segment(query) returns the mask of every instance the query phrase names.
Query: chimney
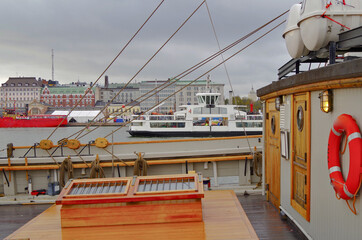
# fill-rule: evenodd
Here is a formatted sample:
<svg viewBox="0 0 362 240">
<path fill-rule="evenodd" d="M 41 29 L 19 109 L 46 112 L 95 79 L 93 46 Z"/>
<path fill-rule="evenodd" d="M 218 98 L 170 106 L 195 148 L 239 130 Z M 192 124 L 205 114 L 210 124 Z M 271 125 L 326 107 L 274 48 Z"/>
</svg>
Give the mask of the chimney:
<svg viewBox="0 0 362 240">
<path fill-rule="evenodd" d="M 229 105 L 233 105 L 233 100 L 232 102 L 233 97 L 233 93 L 230 89 L 229 94 Z"/>
<path fill-rule="evenodd" d="M 106 74 L 105 76 L 105 88 L 108 88 L 109 86 L 108 76 Z"/>
</svg>

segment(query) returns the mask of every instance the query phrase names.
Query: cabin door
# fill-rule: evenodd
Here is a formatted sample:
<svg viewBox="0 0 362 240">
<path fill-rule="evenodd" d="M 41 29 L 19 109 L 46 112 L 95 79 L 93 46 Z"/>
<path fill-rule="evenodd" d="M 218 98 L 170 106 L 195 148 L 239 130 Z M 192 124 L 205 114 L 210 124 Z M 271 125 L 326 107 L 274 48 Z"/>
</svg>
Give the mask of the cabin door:
<svg viewBox="0 0 362 240">
<path fill-rule="evenodd" d="M 310 93 L 304 93 L 293 96 L 292 137 L 292 160 L 291 164 L 292 168 L 291 201 L 291 205 L 309 222 L 309 201 L 310 197 L 309 190 L 309 185 L 310 181 L 309 177 L 310 167 L 310 124 Z"/>
<path fill-rule="evenodd" d="M 280 140 L 280 112 L 275 109 L 275 99 L 271 99 L 266 102 L 266 110 L 265 131 L 266 135 L 265 136 L 265 180 L 268 187 L 268 197 L 270 202 L 279 209 L 280 203 Z"/>
</svg>

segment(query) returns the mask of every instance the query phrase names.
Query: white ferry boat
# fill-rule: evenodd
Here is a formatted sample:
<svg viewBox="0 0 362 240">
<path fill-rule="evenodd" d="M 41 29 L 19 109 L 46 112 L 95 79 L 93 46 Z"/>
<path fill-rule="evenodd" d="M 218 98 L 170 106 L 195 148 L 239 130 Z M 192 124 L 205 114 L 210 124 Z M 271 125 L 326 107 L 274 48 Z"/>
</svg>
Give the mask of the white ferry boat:
<svg viewBox="0 0 362 240">
<path fill-rule="evenodd" d="M 128 132 L 133 136 L 181 137 L 190 136 L 193 137 L 210 137 L 233 136 L 256 135 L 261 135 L 263 118 L 262 114 L 256 113 L 248 113 L 241 110 L 241 106 L 235 105 L 218 105 L 220 93 L 197 93 L 198 105 L 185 105 L 181 106 L 181 110 L 176 112 L 172 115 L 154 115 L 147 113 L 143 115 L 134 115 L 130 126 Z"/>
</svg>

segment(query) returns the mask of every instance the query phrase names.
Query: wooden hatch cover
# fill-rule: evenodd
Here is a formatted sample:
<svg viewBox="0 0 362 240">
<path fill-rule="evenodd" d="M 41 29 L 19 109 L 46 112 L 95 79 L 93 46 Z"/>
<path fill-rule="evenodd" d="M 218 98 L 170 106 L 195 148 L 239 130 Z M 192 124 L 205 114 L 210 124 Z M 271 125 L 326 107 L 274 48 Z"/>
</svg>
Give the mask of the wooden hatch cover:
<svg viewBox="0 0 362 240">
<path fill-rule="evenodd" d="M 160 223 L 175 222 L 197 222 L 202 221 L 202 211 L 201 200 L 204 196 L 202 178 L 200 174 L 183 174 L 179 175 L 169 175 L 113 178 L 93 179 L 71 180 L 63 189 L 56 202 L 57 205 L 62 205 L 61 212 L 61 227 L 98 226 L 125 225 L 130 224 Z"/>
</svg>

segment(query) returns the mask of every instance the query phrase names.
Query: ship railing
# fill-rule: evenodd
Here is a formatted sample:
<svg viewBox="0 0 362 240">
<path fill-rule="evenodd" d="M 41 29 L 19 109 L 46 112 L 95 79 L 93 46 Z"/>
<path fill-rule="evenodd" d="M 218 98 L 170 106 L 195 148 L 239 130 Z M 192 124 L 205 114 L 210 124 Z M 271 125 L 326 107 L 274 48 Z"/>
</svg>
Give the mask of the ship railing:
<svg viewBox="0 0 362 240">
<path fill-rule="evenodd" d="M 144 120 L 161 121 L 178 120 L 174 115 L 143 115 L 141 116 L 137 115 L 133 115 L 132 118 L 136 120 Z"/>
</svg>

